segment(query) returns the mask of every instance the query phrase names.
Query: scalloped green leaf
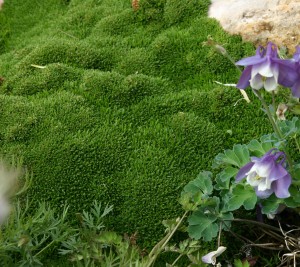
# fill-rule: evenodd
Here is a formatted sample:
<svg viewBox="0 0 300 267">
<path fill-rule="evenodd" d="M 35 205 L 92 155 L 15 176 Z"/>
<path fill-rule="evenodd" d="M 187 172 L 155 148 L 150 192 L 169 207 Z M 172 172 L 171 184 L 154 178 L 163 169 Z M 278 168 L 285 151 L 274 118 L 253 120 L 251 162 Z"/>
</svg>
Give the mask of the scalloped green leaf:
<svg viewBox="0 0 300 267">
<path fill-rule="evenodd" d="M 225 189 L 229 189 L 230 181 L 232 177 L 235 177 L 238 172 L 239 169 L 229 166 L 228 166 L 221 172 L 216 175 L 216 184 L 215 188 L 218 190 Z"/>
<path fill-rule="evenodd" d="M 226 203 L 225 208 L 224 206 L 225 211 L 233 211 L 239 209 L 243 205 L 246 210 L 250 210 L 254 208 L 257 202 L 257 198 L 256 194 L 254 190 L 250 185 L 244 184 L 238 184 L 233 188 L 232 192 L 229 196 L 228 202 Z"/>
<path fill-rule="evenodd" d="M 228 213 L 221 213 L 219 217 L 222 222 L 222 229 L 226 230 L 225 231 L 230 229 L 231 227 L 231 222 L 234 218 L 233 214 L 230 212 Z"/>
<path fill-rule="evenodd" d="M 249 150 L 253 152 L 256 152 L 262 155 L 265 154 L 265 151 L 262 145 L 259 141 L 255 139 L 256 140 L 251 140 L 247 147 L 248 147 Z"/>
<path fill-rule="evenodd" d="M 274 213 L 275 214 L 279 206 L 283 201 L 282 199 L 278 199 L 273 193 L 270 197 L 261 201 L 262 206 L 262 210 L 261 210 L 263 214 L 270 214 Z"/>
<path fill-rule="evenodd" d="M 291 208 L 295 208 L 300 206 L 300 196 L 298 187 L 294 185 L 292 185 L 291 187 L 290 185 L 289 191 L 291 195 L 289 198 L 284 199 L 284 201 L 285 205 Z"/>
<path fill-rule="evenodd" d="M 204 214 L 203 211 L 199 210 L 193 213 L 188 219 L 189 226 L 188 227 L 188 232 L 190 237 L 196 239 L 196 240 L 201 239 L 205 241 L 210 241 L 218 235 L 219 227 L 218 223 L 216 223 L 217 220 L 217 216 L 213 214 Z"/>
<path fill-rule="evenodd" d="M 223 165 L 231 165 L 235 166 L 239 168 L 243 166 L 249 162 L 250 160 L 249 151 L 246 145 L 242 145 L 238 144 L 234 146 L 232 150 L 225 150 L 224 153 L 221 153 L 216 156 L 213 163 L 213 168 L 215 168 L 219 167 Z"/>
<path fill-rule="evenodd" d="M 212 193 L 213 189 L 212 180 L 212 173 L 207 171 L 202 171 L 204 172 L 200 172 L 196 179 L 193 180 L 186 185 L 183 189 L 183 190 L 182 194 L 187 193 L 191 194 L 192 195 L 197 195 L 200 191 L 203 195 L 208 196 Z"/>
<path fill-rule="evenodd" d="M 278 124 L 279 127 L 285 138 L 289 136 L 294 135 L 300 134 L 300 122 L 298 117 L 293 117 L 292 120 L 288 120 L 280 121 Z"/>
<path fill-rule="evenodd" d="M 267 152 L 274 147 L 274 142 L 276 142 L 279 140 L 273 140 L 272 135 L 266 135 L 262 136 L 260 141 L 259 141 L 255 139 L 250 141 L 250 142 L 247 146 L 249 150 L 259 157 L 263 155 Z"/>
</svg>

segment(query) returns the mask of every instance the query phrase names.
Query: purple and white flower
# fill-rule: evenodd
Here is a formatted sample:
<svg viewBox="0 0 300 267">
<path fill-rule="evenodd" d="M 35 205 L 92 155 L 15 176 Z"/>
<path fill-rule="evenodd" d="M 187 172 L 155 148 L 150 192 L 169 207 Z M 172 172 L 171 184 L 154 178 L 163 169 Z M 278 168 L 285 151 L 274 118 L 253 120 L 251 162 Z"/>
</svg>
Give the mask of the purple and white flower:
<svg viewBox="0 0 300 267">
<path fill-rule="evenodd" d="M 271 42 L 269 42 L 266 49 L 262 47 L 258 47 L 256 51 L 256 55 L 251 57 L 245 58 L 237 62 L 236 61 L 236 65 L 246 66 L 241 76 L 237 85 L 237 88 L 244 89 L 250 85 L 253 89 L 258 90 L 264 87 L 268 92 L 275 91 L 277 88 L 278 84 L 288 87 L 294 86 L 293 85 L 298 76 L 298 75 L 295 69 L 295 63 L 291 60 L 283 60 L 278 57 L 277 46 Z"/>
<path fill-rule="evenodd" d="M 285 153 L 280 151 L 276 149 L 272 149 L 260 158 L 255 157 L 251 157 L 251 161 L 240 169 L 236 177 L 236 181 L 240 181 L 244 178 L 246 178 L 249 185 L 253 186 L 255 190 L 258 197 L 263 198 L 268 198 L 273 192 L 279 198 L 286 198 L 290 196 L 290 194 L 288 190 L 291 184 L 292 180 L 290 175 L 285 168 Z"/>
<path fill-rule="evenodd" d="M 300 47 L 298 46 L 297 45 L 295 55 L 294 53 L 292 61 L 293 60 L 295 64 L 295 69 L 298 74 L 299 75 L 295 78 L 294 83 L 291 87 L 290 85 L 292 94 L 295 97 L 300 98 Z"/>
<path fill-rule="evenodd" d="M 216 264 L 216 258 L 223 253 L 226 249 L 226 247 L 221 246 L 215 251 L 213 251 L 209 253 L 202 257 L 202 261 L 207 264 L 217 265 Z"/>
</svg>

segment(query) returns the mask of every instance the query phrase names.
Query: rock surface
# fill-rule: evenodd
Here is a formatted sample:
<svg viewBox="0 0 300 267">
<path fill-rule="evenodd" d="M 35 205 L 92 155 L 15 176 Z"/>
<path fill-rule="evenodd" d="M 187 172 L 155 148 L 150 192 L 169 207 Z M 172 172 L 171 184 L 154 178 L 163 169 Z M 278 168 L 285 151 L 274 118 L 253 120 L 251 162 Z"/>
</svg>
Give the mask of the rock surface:
<svg viewBox="0 0 300 267">
<path fill-rule="evenodd" d="M 300 44 L 300 0 L 213 0 L 209 10 L 209 17 L 217 19 L 225 30 L 232 34 L 240 34 L 245 41 L 250 41 L 256 44 L 260 44 L 265 45 L 269 40 L 275 43 L 279 46 L 286 46 L 289 53 L 293 53 L 296 45 Z"/>
</svg>

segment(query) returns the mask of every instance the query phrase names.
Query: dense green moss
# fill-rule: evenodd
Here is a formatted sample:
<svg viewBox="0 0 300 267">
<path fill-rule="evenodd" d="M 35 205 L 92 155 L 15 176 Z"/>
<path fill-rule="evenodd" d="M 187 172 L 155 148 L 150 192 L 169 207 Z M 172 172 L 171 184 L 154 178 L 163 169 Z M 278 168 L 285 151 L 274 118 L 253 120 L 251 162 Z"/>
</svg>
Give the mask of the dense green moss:
<svg viewBox="0 0 300 267">
<path fill-rule="evenodd" d="M 64 63 L 73 66 L 82 68 L 93 69 L 110 70 L 112 66 L 111 65 L 111 58 L 113 55 L 106 50 L 105 52 L 102 50 L 91 46 L 86 43 L 78 41 L 67 41 L 58 39 L 54 39 L 49 42 L 45 45 L 37 47 L 30 52 L 20 63 L 19 68 L 23 69 L 29 67 L 33 64 L 38 65 L 44 65 L 52 63 Z"/>
<path fill-rule="evenodd" d="M 24 158 L 24 162 L 33 173 L 34 179 L 28 194 L 34 203 L 44 199 L 59 208 L 67 202 L 70 206 L 70 218 L 74 219 L 74 213 L 88 208 L 94 199 L 114 204 L 114 213 L 108 226 L 122 232 L 132 233 L 138 231 L 141 244 L 149 247 L 163 235 L 161 220 L 177 216 L 181 211 L 177 200 L 183 186 L 203 169 L 209 169 L 215 155 L 236 142 L 246 142 L 267 130 L 257 100 L 249 104 L 241 100 L 239 90 L 218 85 L 214 81 L 235 83 L 239 74 L 229 60 L 216 52 L 214 48 L 203 44 L 209 35 L 217 42 L 223 44 L 234 60 L 253 53 L 253 45 L 243 43 L 239 36 L 230 36 L 221 29 L 216 21 L 206 17 L 209 0 L 180 0 L 140 1 L 138 10 L 134 11 L 127 0 L 85 0 L 25 1 L 11 0 L 6 3 L 0 17 L 3 26 L 0 30 L 0 74 L 5 80 L 0 87 L 0 152 L 10 156 L 15 155 Z"/>
<path fill-rule="evenodd" d="M 15 95 L 30 95 L 47 90 L 57 90 L 59 89 L 68 90 L 73 87 L 78 86 L 78 81 L 81 76 L 80 71 L 74 68 L 59 63 L 56 63 L 45 66 L 31 66 L 32 69 L 37 68 L 29 72 L 25 73 L 21 71 L 14 76 L 8 79 L 3 86 L 2 91 L 6 93 L 11 93 Z"/>
<path fill-rule="evenodd" d="M 195 16 L 199 16 L 199 14 L 206 14 L 207 12 L 208 2 L 210 1 L 196 0 L 184 0 L 180 1 L 176 0 L 167 0 L 164 9 L 164 18 L 168 26 L 169 25 L 179 23 L 186 20 L 190 20 L 191 17 Z"/>
<path fill-rule="evenodd" d="M 160 78 L 155 78 L 140 74 L 135 74 L 127 76 L 124 76 L 116 72 L 109 72 L 89 71 L 83 76 L 82 91 L 77 92 L 82 94 L 93 103 L 104 105 L 108 104 L 111 105 L 116 105 L 122 107 L 126 107 L 139 102 L 146 97 L 154 97 L 170 90 L 170 86 L 168 86 L 168 82 Z"/>
</svg>

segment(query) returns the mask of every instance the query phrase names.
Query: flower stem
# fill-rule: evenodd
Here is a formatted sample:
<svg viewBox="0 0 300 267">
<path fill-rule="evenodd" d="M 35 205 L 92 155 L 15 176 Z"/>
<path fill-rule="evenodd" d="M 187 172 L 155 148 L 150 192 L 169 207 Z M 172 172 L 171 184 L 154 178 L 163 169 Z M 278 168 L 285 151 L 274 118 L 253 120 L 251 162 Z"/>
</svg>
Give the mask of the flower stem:
<svg viewBox="0 0 300 267">
<path fill-rule="evenodd" d="M 296 136 L 294 138 L 298 151 L 300 152 L 300 146 Z"/>
<path fill-rule="evenodd" d="M 184 255 L 182 254 L 180 254 L 171 265 L 172 267 L 175 266 L 176 262 Z"/>
<path fill-rule="evenodd" d="M 253 89 L 254 94 L 258 97 L 262 104 L 264 108 L 270 122 L 273 128 L 273 129 L 278 137 L 283 140 L 284 138 L 283 134 L 282 133 L 277 125 L 275 121 L 267 104 L 262 96 L 258 90 L 255 90 Z M 285 152 L 287 161 L 291 171 L 293 170 L 293 167 L 292 160 L 287 150 L 287 148 L 285 148 L 284 151 Z"/>
<path fill-rule="evenodd" d="M 184 219 L 188 213 L 190 211 L 185 211 L 185 212 L 176 225 L 173 230 L 164 237 L 160 242 L 156 244 L 149 254 L 148 256 L 149 258 L 149 263 L 148 261 L 146 267 L 151 267 L 154 263 L 159 254 L 163 251 L 165 247 L 173 236 L 174 234 L 181 225 Z"/>
<path fill-rule="evenodd" d="M 253 89 L 254 92 L 257 97 L 258 97 L 262 104 L 268 117 L 269 121 L 270 121 L 273 128 L 275 132 L 278 136 L 279 138 L 283 139 L 283 136 L 281 132 L 277 126 L 273 117 L 267 104 L 258 90 L 255 90 Z"/>
</svg>

